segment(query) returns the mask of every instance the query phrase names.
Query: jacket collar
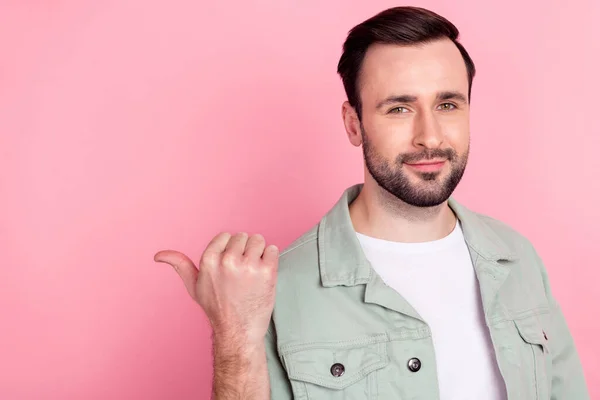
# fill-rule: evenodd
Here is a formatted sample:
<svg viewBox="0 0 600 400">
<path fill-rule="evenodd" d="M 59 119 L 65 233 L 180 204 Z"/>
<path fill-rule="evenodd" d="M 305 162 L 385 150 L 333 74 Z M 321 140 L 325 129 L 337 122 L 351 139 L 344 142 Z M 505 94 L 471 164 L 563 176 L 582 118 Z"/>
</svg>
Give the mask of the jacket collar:
<svg viewBox="0 0 600 400">
<path fill-rule="evenodd" d="M 340 285 L 351 286 L 368 283 L 373 271 L 363 252 L 352 223 L 349 212 L 349 204 L 356 199 L 364 184 L 356 184 L 346 189 L 338 201 L 321 220 L 318 227 L 318 236 L 319 266 L 322 283 L 326 288 Z M 509 260 L 516 260 L 516 255 L 511 249 L 494 230 L 492 226 L 486 221 L 486 217 L 471 211 L 451 197 L 447 202 L 460 222 L 466 242 L 470 249 L 488 261 Z"/>
</svg>

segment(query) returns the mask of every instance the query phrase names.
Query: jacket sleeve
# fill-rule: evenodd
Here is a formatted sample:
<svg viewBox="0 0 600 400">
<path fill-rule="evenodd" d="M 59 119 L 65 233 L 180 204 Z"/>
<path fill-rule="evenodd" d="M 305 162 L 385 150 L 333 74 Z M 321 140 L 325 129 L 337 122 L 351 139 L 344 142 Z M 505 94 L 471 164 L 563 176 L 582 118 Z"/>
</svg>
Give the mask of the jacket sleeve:
<svg viewBox="0 0 600 400">
<path fill-rule="evenodd" d="M 547 272 L 543 262 L 537 253 L 534 248 L 534 255 L 538 262 L 551 314 L 551 323 L 549 335 L 549 346 L 552 356 L 551 400 L 589 400 L 590 397 L 579 356 L 571 333 L 569 329 L 561 308 L 554 296 L 553 296 Z"/>
<path fill-rule="evenodd" d="M 278 354 L 277 347 L 277 338 L 272 320 L 265 338 L 267 362 L 270 386 L 271 400 L 293 400 L 293 396 L 291 386 Z"/>
</svg>

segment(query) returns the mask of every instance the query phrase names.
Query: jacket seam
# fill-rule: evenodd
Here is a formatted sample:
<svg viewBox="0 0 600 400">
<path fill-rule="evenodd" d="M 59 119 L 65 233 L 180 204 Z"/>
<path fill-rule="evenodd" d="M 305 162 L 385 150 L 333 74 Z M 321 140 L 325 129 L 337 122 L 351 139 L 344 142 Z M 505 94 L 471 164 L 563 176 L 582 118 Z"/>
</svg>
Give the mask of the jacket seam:
<svg viewBox="0 0 600 400">
<path fill-rule="evenodd" d="M 284 250 L 280 255 L 280 257 L 285 255 L 294 250 L 312 241 L 317 237 L 317 233 L 312 233 L 304 240 L 290 248 Z"/>
</svg>

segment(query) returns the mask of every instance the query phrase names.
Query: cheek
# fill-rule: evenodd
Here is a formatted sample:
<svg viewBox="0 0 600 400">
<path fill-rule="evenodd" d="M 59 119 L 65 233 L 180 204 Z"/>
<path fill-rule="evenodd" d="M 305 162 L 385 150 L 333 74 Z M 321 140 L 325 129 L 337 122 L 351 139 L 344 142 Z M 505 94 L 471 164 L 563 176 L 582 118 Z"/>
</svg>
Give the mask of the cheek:
<svg viewBox="0 0 600 400">
<path fill-rule="evenodd" d="M 394 158 L 400 153 L 411 150 L 412 142 L 412 126 L 409 119 L 403 120 L 381 119 L 372 122 L 369 127 L 365 127 L 369 140 L 379 153 L 386 156 L 386 158 Z"/>
<path fill-rule="evenodd" d="M 445 121 L 443 127 L 444 135 L 449 145 L 453 148 L 460 154 L 467 150 L 469 145 L 470 133 L 470 129 L 468 120 L 456 119 Z"/>
</svg>

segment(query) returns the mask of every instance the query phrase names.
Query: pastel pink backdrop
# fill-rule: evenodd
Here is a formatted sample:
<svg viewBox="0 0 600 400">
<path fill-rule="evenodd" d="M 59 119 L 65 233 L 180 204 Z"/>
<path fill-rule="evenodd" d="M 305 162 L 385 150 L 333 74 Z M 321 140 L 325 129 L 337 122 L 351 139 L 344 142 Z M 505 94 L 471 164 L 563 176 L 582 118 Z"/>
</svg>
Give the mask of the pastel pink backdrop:
<svg viewBox="0 0 600 400">
<path fill-rule="evenodd" d="M 181 249 L 197 260 L 208 240 L 221 230 L 259 232 L 282 248 L 318 221 L 348 185 L 362 181 L 362 153 L 347 142 L 340 117 L 344 93 L 335 69 L 346 30 L 377 12 L 400 3 L 391 1 L 274 0 L 225 2 L 189 1 L 4 1 L 0 3 L 0 247 L 3 264 L 0 273 L 0 399 L 209 399 L 211 379 L 210 333 L 203 313 L 189 298 L 174 270 L 152 261 L 154 252 L 164 248 Z M 502 2 L 424 0 L 413 3 L 442 13 L 457 24 L 478 68 L 472 103 L 472 155 L 466 176 L 455 196 L 470 207 L 506 221 L 531 239 L 546 262 L 555 294 L 563 307 L 581 355 L 593 398 L 600 398 L 600 343 L 598 269 L 600 171 L 599 140 L 600 3 L 596 0 L 561 2 L 509 0 Z"/>
</svg>

